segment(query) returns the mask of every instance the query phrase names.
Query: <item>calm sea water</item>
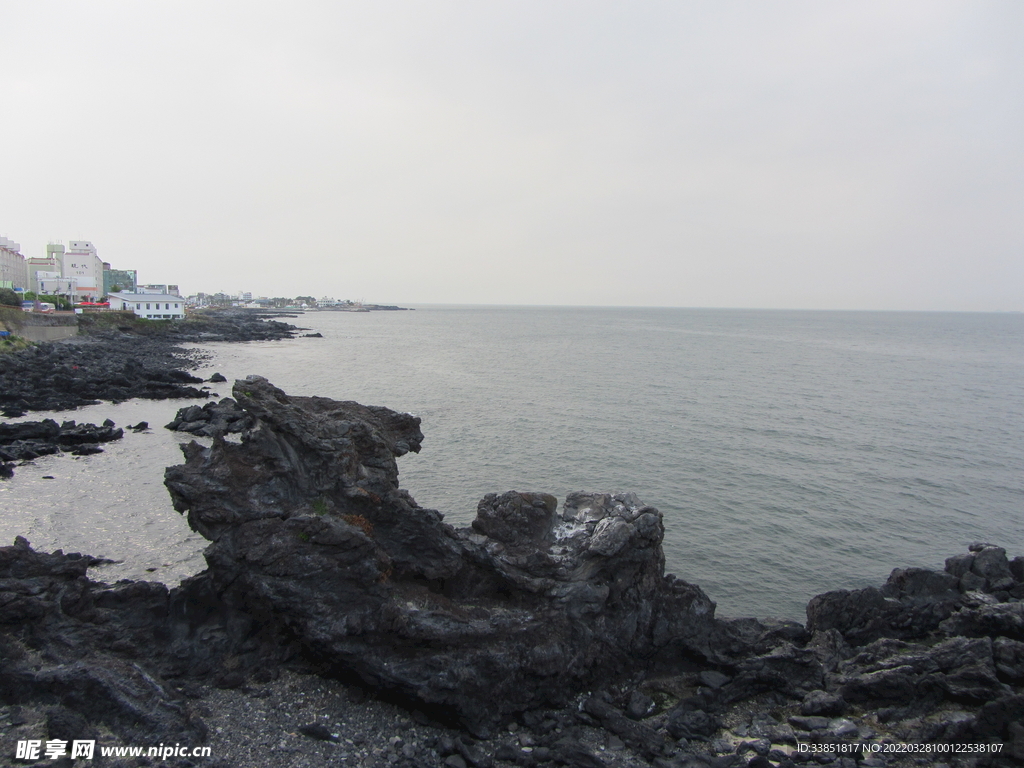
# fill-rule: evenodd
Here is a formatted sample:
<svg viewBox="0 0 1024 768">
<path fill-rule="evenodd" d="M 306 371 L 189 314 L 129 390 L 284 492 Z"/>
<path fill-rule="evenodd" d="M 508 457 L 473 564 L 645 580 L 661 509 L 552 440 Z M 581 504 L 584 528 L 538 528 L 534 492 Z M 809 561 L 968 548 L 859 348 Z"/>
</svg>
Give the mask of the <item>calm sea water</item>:
<svg viewBox="0 0 1024 768">
<path fill-rule="evenodd" d="M 879 584 L 895 566 L 937 566 L 975 540 L 991 541 L 1024 555 L 1024 315 L 589 308 L 420 307 L 410 312 L 310 313 L 293 322 L 324 333 L 322 339 L 202 347 L 213 355 L 205 374 L 219 371 L 231 379 L 257 372 L 292 394 L 319 395 L 383 405 L 423 417 L 423 453 L 400 458 L 402 483 L 422 505 L 440 509 L 452 524 L 468 524 L 482 495 L 516 488 L 564 495 L 572 490 L 633 491 L 665 514 L 667 570 L 702 586 L 719 605 L 719 614 L 802 618 L 807 599 L 823 590 Z M 172 509 L 162 483 L 163 466 L 180 462 L 179 436 L 158 428 L 111 445 L 100 456 L 42 458 L 0 486 L 0 542 L 23 534 L 38 548 L 64 547 L 120 560 L 103 577 L 149 577 L 171 582 L 202 568 L 202 541 Z M 122 425 L 144 419 L 159 428 L 183 402 L 132 402 L 55 415 Z"/>
</svg>

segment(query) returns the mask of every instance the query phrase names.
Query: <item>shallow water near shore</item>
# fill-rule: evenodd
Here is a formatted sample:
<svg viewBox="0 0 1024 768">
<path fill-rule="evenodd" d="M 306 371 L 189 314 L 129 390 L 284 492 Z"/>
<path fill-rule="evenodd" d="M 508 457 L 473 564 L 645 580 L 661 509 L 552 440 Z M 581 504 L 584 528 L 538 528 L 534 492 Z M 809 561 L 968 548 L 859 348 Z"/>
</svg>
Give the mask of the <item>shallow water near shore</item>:
<svg viewBox="0 0 1024 768">
<path fill-rule="evenodd" d="M 667 570 L 701 586 L 719 605 L 719 615 L 775 616 L 802 620 L 806 600 L 823 590 L 879 584 L 895 566 L 936 566 L 974 540 L 988 540 L 1024 555 L 1024 314 L 981 314 L 566 308 L 421 307 L 412 312 L 310 313 L 291 321 L 325 336 L 277 342 L 204 345 L 213 357 L 201 376 L 218 371 L 233 380 L 256 372 L 291 394 L 328 396 L 409 411 L 423 417 L 424 451 L 398 460 L 403 484 L 422 505 L 439 509 L 453 525 L 469 524 L 481 495 L 512 489 L 565 493 L 575 490 L 633 491 L 665 514 Z M 181 461 L 177 443 L 190 439 L 161 428 L 186 401 L 136 402 L 24 417 L 150 423 L 154 429 L 105 446 L 106 453 L 87 457 L 43 457 L 0 485 L 0 541 L 24 534 L 36 548 L 76 550 L 125 561 L 102 569 L 104 578 L 159 578 L 170 583 L 202 568 L 202 541 L 173 510 L 162 484 L 163 467 Z M 231 382 L 211 387 L 228 396 Z"/>
</svg>

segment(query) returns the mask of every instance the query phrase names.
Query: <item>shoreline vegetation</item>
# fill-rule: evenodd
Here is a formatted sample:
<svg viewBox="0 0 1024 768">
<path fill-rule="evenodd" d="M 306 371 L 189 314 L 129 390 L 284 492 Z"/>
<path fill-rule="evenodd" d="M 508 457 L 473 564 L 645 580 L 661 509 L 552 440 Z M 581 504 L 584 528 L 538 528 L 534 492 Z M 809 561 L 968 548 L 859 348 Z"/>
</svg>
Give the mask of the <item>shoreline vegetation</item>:
<svg viewBox="0 0 1024 768">
<path fill-rule="evenodd" d="M 183 408 L 168 427 L 211 439 L 184 446 L 184 463 L 168 468 L 164 479 L 177 510 L 208 540 L 207 570 L 174 588 L 145 581 L 97 582 L 87 574 L 102 561 L 87 555 L 35 552 L 24 537 L 0 550 L 0 710 L 5 758 L 13 760 L 16 740 L 93 739 L 100 745 L 210 745 L 211 757 L 142 762 L 137 758 L 106 758 L 106 765 L 261 766 L 333 765 L 467 768 L 534 766 L 729 768 L 833 764 L 840 768 L 925 765 L 1009 766 L 1024 758 L 1024 562 L 985 542 L 947 560 L 945 571 L 898 567 L 882 587 L 818 594 L 807 605 L 807 622 L 715 618 L 715 605 L 699 587 L 664 573 L 662 514 L 632 494 L 577 493 L 559 502 L 549 494 L 511 491 L 486 495 L 470 528 L 454 529 L 399 488 L 395 458 L 421 447 L 418 418 L 379 407 L 288 395 L 257 375 L 235 382 L 231 398 Z M 0 355 L 0 407 L 7 418 L 130 398 L 207 397 L 203 382 L 189 373 L 201 360 L 178 343 L 292 338 L 303 329 L 242 309 L 175 324 L 89 319 L 83 337 Z M 0 452 L 16 441 L 49 440 L 65 449 L 91 430 L 115 440 L 115 425 L 45 424 L 43 437 L 27 437 L 25 422 L 0 426 Z"/>
</svg>

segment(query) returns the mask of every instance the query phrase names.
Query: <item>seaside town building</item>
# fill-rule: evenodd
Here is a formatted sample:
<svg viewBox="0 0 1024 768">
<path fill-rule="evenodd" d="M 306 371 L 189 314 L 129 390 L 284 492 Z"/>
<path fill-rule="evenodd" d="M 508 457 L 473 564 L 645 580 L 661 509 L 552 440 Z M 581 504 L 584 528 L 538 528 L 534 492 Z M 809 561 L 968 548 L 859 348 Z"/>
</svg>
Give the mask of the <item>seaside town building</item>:
<svg viewBox="0 0 1024 768">
<path fill-rule="evenodd" d="M 65 296 L 72 297 L 77 295 L 77 278 L 65 278 L 58 272 L 36 271 L 33 290 L 38 294 L 49 296 Z"/>
<path fill-rule="evenodd" d="M 25 258 L 20 252 L 21 245 L 5 237 L 0 237 L 0 287 L 15 289 L 25 289 L 28 283 L 28 272 Z"/>
<path fill-rule="evenodd" d="M 114 270 L 110 264 L 99 259 L 95 246 L 89 241 L 71 241 L 67 248 L 61 242 L 51 242 L 46 247 L 46 257 L 25 258 L 20 252 L 21 245 L 5 237 L 0 237 L 0 286 L 47 296 L 65 296 L 73 302 L 89 301 L 97 302 L 109 294 L 149 294 L 151 307 L 161 304 L 160 315 L 183 316 L 184 303 L 177 285 L 169 284 L 138 286 L 137 270 Z M 155 308 L 150 308 L 149 315 L 157 315 Z M 141 309 L 141 315 L 146 317 L 146 309 Z M 144 306 L 146 301 L 135 302 Z"/>
<path fill-rule="evenodd" d="M 96 249 L 90 241 L 71 241 L 68 249 L 63 255 L 63 278 L 77 278 L 77 289 L 76 300 L 83 300 L 96 301 L 101 297 L 103 290 L 103 263 L 97 255 Z"/>
<path fill-rule="evenodd" d="M 169 294 L 175 296 L 180 296 L 178 285 L 170 284 L 147 284 L 137 286 L 135 293 L 144 294 Z"/>
<path fill-rule="evenodd" d="M 185 315 L 185 301 L 182 297 L 168 293 L 112 293 L 107 296 L 111 310 L 126 310 L 133 311 L 137 316 L 147 319 L 160 319 L 164 320 L 183 319 Z"/>
<path fill-rule="evenodd" d="M 40 279 L 50 280 L 63 277 L 63 269 L 60 260 L 49 252 L 47 258 L 37 257 L 29 257 L 26 262 L 28 277 L 25 289 L 39 293 L 46 293 L 40 288 Z"/>
<path fill-rule="evenodd" d="M 132 293 L 137 291 L 137 270 L 122 270 L 112 269 L 108 263 L 104 262 L 103 281 L 103 294 L 108 295 L 113 292 L 116 293 L 121 292 Z"/>
<path fill-rule="evenodd" d="M 46 258 L 55 260 L 59 266 L 61 271 L 63 272 L 65 249 L 64 245 L 59 242 L 54 243 L 52 242 L 46 246 Z"/>
<path fill-rule="evenodd" d="M 214 306 L 227 306 L 232 304 L 233 298 L 222 292 L 211 294 L 200 292 L 189 297 L 188 302 L 193 306 L 201 307 Z"/>
</svg>

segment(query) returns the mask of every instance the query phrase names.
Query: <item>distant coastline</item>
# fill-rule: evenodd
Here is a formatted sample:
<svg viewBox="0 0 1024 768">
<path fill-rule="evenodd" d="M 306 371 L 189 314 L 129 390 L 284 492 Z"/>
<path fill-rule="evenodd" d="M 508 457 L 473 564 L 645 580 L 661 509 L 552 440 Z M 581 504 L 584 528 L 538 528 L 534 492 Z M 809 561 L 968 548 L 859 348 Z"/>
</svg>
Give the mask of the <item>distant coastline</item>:
<svg viewBox="0 0 1024 768">
<path fill-rule="evenodd" d="M 370 304 L 366 305 L 333 306 L 321 307 L 306 307 L 300 311 L 315 312 L 327 311 L 330 312 L 360 312 L 383 311 L 411 311 L 411 308 L 403 307 L 395 305 L 385 305 Z"/>
</svg>

